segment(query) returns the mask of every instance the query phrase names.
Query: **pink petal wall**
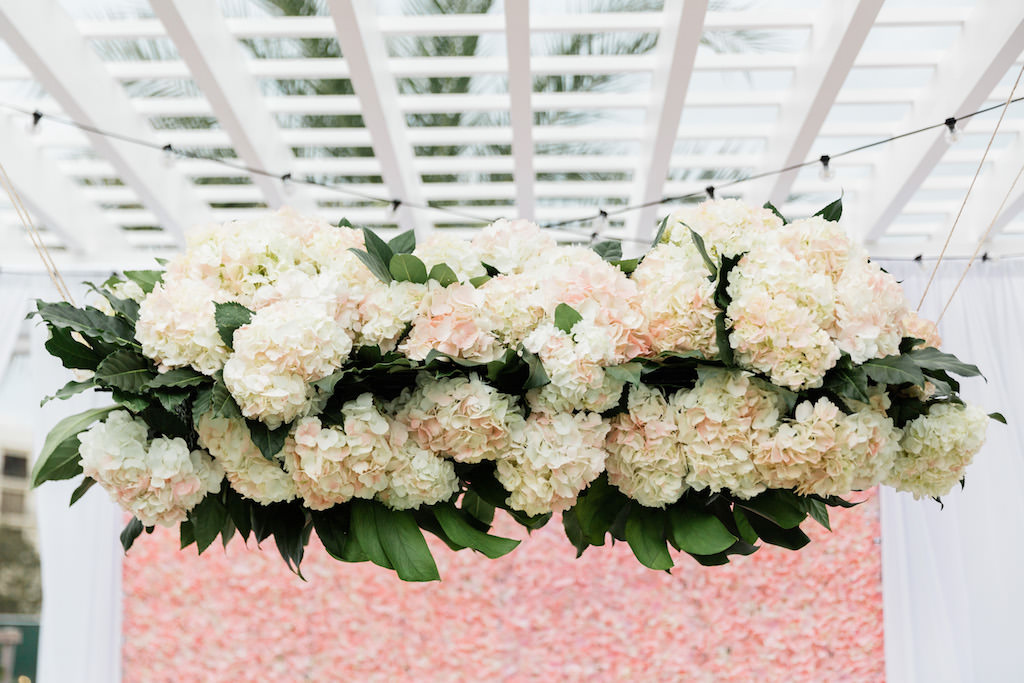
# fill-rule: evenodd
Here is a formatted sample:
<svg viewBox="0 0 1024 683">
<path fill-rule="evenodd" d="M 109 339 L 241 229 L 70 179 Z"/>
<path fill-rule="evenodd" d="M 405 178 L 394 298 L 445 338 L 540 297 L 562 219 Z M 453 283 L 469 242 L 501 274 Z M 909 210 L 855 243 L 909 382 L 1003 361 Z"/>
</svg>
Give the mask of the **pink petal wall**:
<svg viewBox="0 0 1024 683">
<path fill-rule="evenodd" d="M 796 553 L 769 546 L 726 567 L 703 568 L 684 555 L 671 575 L 641 568 L 625 544 L 589 550 L 579 561 L 555 520 L 530 538 L 508 557 L 493 561 L 467 551 L 455 554 L 439 543 L 431 543 L 443 581 L 438 584 L 404 584 L 389 572 L 370 565 L 348 565 L 334 561 L 314 542 L 303 565 L 306 583 L 288 572 L 271 541 L 260 552 L 235 540 L 225 553 L 218 545 L 197 558 L 194 549 L 178 552 L 176 533 L 164 530 L 140 538 L 125 560 L 124 680 L 129 682 L 248 681 L 619 681 L 882 681 L 884 677 L 878 502 L 873 498 L 859 508 L 833 511 L 833 534 L 808 521 L 804 525 L 814 542 Z M 513 523 L 496 530 L 507 535 L 521 536 Z"/>
</svg>

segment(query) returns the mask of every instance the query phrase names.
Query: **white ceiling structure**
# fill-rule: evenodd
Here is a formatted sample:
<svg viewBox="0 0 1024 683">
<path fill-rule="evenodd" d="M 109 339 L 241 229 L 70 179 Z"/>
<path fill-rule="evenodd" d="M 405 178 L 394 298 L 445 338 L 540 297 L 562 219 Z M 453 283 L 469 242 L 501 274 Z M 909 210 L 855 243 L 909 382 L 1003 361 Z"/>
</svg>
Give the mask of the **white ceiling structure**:
<svg viewBox="0 0 1024 683">
<path fill-rule="evenodd" d="M 280 16 L 263 0 L 136 0 L 101 18 L 86 0 L 0 0 L 0 159 L 62 266 L 143 265 L 178 248 L 190 224 L 250 217 L 283 205 L 391 233 L 409 228 L 469 234 L 485 220 L 521 216 L 546 224 L 610 212 L 609 221 L 580 221 L 557 229 L 566 239 L 592 236 L 646 241 L 670 204 L 621 213 L 616 210 L 831 155 L 832 179 L 820 178 L 818 165 L 725 187 L 715 194 L 761 203 L 770 199 L 788 216 L 807 215 L 843 194 L 845 226 L 876 257 L 938 254 L 999 118 L 999 109 L 958 122 L 959 141 L 948 143 L 943 127 L 843 156 L 839 152 L 1005 102 L 1020 69 L 1024 42 L 1024 2 L 1006 0 L 765 0 L 738 5 L 704 0 L 645 2 L 643 11 L 620 11 L 636 2 L 496 0 L 484 14 L 418 14 L 408 1 L 324 0 L 315 16 Z M 971 254 L 1024 163 L 1024 106 L 1010 104 L 952 241 L 951 254 Z M 983 248 L 992 255 L 1024 253 L 1024 188 L 1018 184 Z M 0 269 L 30 268 L 37 257 L 10 203 L 0 199 Z M 478 37 L 475 54 L 410 54 L 410 47 L 439 39 Z M 600 46 L 615 42 L 644 44 L 635 54 L 602 53 Z M 60 123 L 64 120 L 149 143 L 152 148 Z M 312 56 L 302 50 L 312 43 L 335 48 L 334 57 Z M 212 156 L 269 173 L 253 175 L 202 157 Z M 187 154 L 184 158 L 159 151 L 166 144 Z M 563 46 L 590 46 L 577 55 Z M 33 127 L 32 111 L 45 115 Z"/>
</svg>

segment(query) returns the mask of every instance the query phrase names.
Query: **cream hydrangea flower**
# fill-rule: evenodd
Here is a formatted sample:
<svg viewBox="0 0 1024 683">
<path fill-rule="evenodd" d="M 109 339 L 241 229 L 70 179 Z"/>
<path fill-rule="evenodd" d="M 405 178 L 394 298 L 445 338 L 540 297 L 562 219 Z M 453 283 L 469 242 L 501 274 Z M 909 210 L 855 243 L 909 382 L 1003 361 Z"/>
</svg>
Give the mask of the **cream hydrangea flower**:
<svg viewBox="0 0 1024 683">
<path fill-rule="evenodd" d="M 526 420 L 515 447 L 498 460 L 496 474 L 499 481 L 510 493 L 507 503 L 515 509 L 534 515 L 563 511 L 575 504 L 578 496 L 604 469 L 606 454 L 603 445 L 610 426 L 596 413 L 559 414 L 534 413 Z"/>
<path fill-rule="evenodd" d="M 217 331 L 214 302 L 218 295 L 199 281 L 184 280 L 173 284 L 158 284 L 140 306 L 139 317 L 136 327 L 136 338 L 142 346 L 143 353 L 156 362 L 160 371 L 165 372 L 174 368 L 190 366 L 207 375 L 212 375 L 222 368 L 230 353 Z"/>
<path fill-rule="evenodd" d="M 595 325 L 592 321 L 580 320 L 568 334 L 558 329 L 550 322 L 541 323 L 524 341 L 525 348 L 538 355 L 551 382 L 541 388 L 531 390 L 527 396 L 532 409 L 550 412 L 570 412 L 574 410 L 589 410 L 600 412 L 615 406 L 620 398 L 624 383 L 607 375 L 603 365 L 612 365 L 615 354 L 612 341 L 606 333 L 608 329 Z"/>
<path fill-rule="evenodd" d="M 766 489 L 765 482 L 755 466 L 759 450 L 771 448 L 771 438 L 779 418 L 778 399 L 767 391 L 759 388 L 751 381 L 748 373 L 709 369 L 702 372 L 693 390 L 679 392 L 672 400 L 677 407 L 678 438 L 685 454 L 687 468 L 686 483 L 697 490 L 708 489 L 714 493 L 726 488 L 739 498 L 751 498 Z"/>
<path fill-rule="evenodd" d="M 605 444 L 608 454 L 606 465 L 609 481 L 629 497 L 648 507 L 660 507 L 675 502 L 689 488 L 685 482 L 687 463 L 683 449 L 678 439 L 677 411 L 658 389 L 642 385 L 631 387 L 628 402 L 628 412 L 618 414 L 611 419 L 611 427 Z"/>
<path fill-rule="evenodd" d="M 524 418 L 514 396 L 500 393 L 474 375 L 435 379 L 424 373 L 417 376 L 417 389 L 400 397 L 391 406 L 396 411 L 395 420 L 408 430 L 410 437 L 420 448 L 467 463 L 498 459 L 512 444 L 514 431 L 520 427 Z"/>
<path fill-rule="evenodd" d="M 130 512 L 145 526 L 161 525 L 169 527 L 185 520 L 188 512 L 208 494 L 219 491 L 225 472 L 203 451 L 190 451 L 184 439 L 160 437 L 147 441 L 147 423 L 125 411 L 113 411 L 104 422 L 98 423 L 79 435 L 81 445 L 79 450 L 84 474 L 100 484 L 121 507 Z"/>
<path fill-rule="evenodd" d="M 557 248 L 557 242 L 534 223 L 526 220 L 512 220 L 500 219 L 477 233 L 472 240 L 472 246 L 479 255 L 481 260 L 499 270 L 503 274 L 520 273 L 530 268 L 532 262 Z"/>
<path fill-rule="evenodd" d="M 717 264 L 722 256 L 735 256 L 751 250 L 766 236 L 782 227 L 782 221 L 770 210 L 750 205 L 736 199 L 719 199 L 681 208 L 670 214 L 660 240 L 689 249 L 694 249 L 690 229 L 701 235 L 710 258 Z"/>
<path fill-rule="evenodd" d="M 394 453 L 388 439 L 391 424 L 374 403 L 372 394 L 365 393 L 342 406 L 343 428 L 325 427 L 317 417 L 304 418 L 296 423 L 294 431 L 284 445 L 285 466 L 306 506 L 314 510 L 322 510 L 355 498 L 372 498 L 388 486 L 389 472 L 393 467 Z"/>
<path fill-rule="evenodd" d="M 481 261 L 481 255 L 470 242 L 441 232 L 435 231 L 417 245 L 413 252 L 425 265 L 428 271 L 436 265 L 444 263 L 450 267 L 461 282 L 467 282 L 473 278 L 488 274 Z"/>
<path fill-rule="evenodd" d="M 901 450 L 885 483 L 899 490 L 911 492 L 916 499 L 927 496 L 934 497 L 945 495 L 964 477 L 965 470 L 985 442 L 988 418 L 984 411 L 974 406 L 949 403 L 939 403 L 931 406 L 928 412 L 905 425 L 901 442 Z"/>
<path fill-rule="evenodd" d="M 415 509 L 423 505 L 431 505 L 446 500 L 459 491 L 460 484 L 452 462 L 418 446 L 415 441 L 408 437 L 408 432 L 399 424 L 393 424 L 390 440 L 393 452 L 387 487 L 377 494 L 377 498 L 394 509 Z"/>
<path fill-rule="evenodd" d="M 197 427 L 199 443 L 210 452 L 223 469 L 232 488 L 241 495 L 263 505 L 293 500 L 296 496 L 296 489 L 291 477 L 284 471 L 279 460 L 272 462 L 266 459 L 252 441 L 248 427 L 243 420 L 212 416 L 209 412 L 201 417 Z"/>
<path fill-rule="evenodd" d="M 708 280 L 708 270 L 696 251 L 671 244 L 658 245 L 648 253 L 632 275 L 633 282 L 637 283 L 640 306 L 645 318 L 653 354 L 668 351 L 699 351 L 707 357 L 714 357 L 717 353 L 715 320 L 719 310 L 714 301 L 716 283 Z"/>
<path fill-rule="evenodd" d="M 939 334 L 935 323 L 922 317 L 914 310 L 908 307 L 900 320 L 900 335 L 904 338 L 914 338 L 923 340 L 923 343 L 919 344 L 917 348 L 927 347 L 940 348 L 943 340 Z"/>
<path fill-rule="evenodd" d="M 421 304 L 407 338 L 399 345 L 399 350 L 413 360 L 424 360 L 433 349 L 454 357 L 473 361 L 488 362 L 500 356 L 502 350 L 491 330 L 495 328 L 492 312 L 485 308 L 486 299 L 483 293 L 470 285 L 455 284 L 444 288 L 432 286 Z"/>
<path fill-rule="evenodd" d="M 479 289 L 483 296 L 483 306 L 492 313 L 490 317 L 492 327 L 491 332 L 503 347 L 514 348 L 528 336 L 545 317 L 548 306 L 543 297 L 540 280 L 532 274 L 513 274 L 494 277 L 482 285 Z"/>
<path fill-rule="evenodd" d="M 770 374 L 773 383 L 793 389 L 821 387 L 825 373 L 839 360 L 840 350 L 827 332 L 835 322 L 834 288 L 828 276 L 814 271 L 810 266 L 784 251 L 758 248 L 744 256 L 730 273 L 728 291 L 732 299 L 726 312 L 733 327 L 730 342 L 739 365 Z"/>
<path fill-rule="evenodd" d="M 806 263 L 817 273 L 828 275 L 833 283 L 837 283 L 849 263 L 866 261 L 866 254 L 861 247 L 852 244 L 839 222 L 825 220 L 821 215 L 808 218 L 795 220 L 777 229 L 772 236 L 777 247 L 785 249 L 797 259 Z"/>
<path fill-rule="evenodd" d="M 360 304 L 358 309 L 361 326 L 357 344 L 369 346 L 377 345 L 383 352 L 393 351 L 403 333 L 415 317 L 421 303 L 428 291 L 428 286 L 407 281 L 395 282 L 385 286 L 372 288 Z"/>
<path fill-rule="evenodd" d="M 902 289 L 897 281 L 877 265 L 864 259 L 850 261 L 836 285 L 836 342 L 839 348 L 850 355 L 854 363 L 860 364 L 872 358 L 882 357 L 898 353 L 903 331 L 902 321 L 907 309 Z"/>
</svg>

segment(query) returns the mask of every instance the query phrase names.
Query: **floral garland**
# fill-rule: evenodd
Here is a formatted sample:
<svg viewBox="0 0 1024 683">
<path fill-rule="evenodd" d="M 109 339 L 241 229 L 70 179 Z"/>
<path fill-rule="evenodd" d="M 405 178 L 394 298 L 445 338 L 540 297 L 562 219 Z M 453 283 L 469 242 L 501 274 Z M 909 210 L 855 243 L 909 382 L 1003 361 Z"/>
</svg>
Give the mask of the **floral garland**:
<svg viewBox="0 0 1024 683">
<path fill-rule="evenodd" d="M 218 537 L 270 538 L 296 573 L 313 530 L 333 557 L 350 562 L 371 561 L 410 581 L 440 578 L 422 531 L 436 535 L 455 551 L 469 547 L 494 559 L 519 543 L 487 533 L 498 507 L 532 530 L 558 512 L 578 553 L 609 538 L 627 542 L 643 565 L 664 571 L 675 564 L 669 545 L 710 566 L 756 550 L 758 540 L 796 550 L 809 542 L 799 525 L 809 516 L 828 527 L 828 506 L 851 505 L 839 496 L 882 483 L 922 496 L 940 497 L 955 485 L 984 440 L 987 415 L 960 400 L 954 375 L 976 376 L 978 369 L 940 351 L 935 326 L 909 310 L 899 284 L 847 238 L 838 223 L 842 205 L 837 201 L 812 218 L 788 222 L 770 205 L 758 209 L 730 199 L 681 209 L 664 220 L 653 247 L 642 259 L 623 259 L 618 242 L 563 247 L 531 222 L 500 220 L 467 242 L 436 232 L 419 246 L 410 231 L 384 243 L 375 233 L 283 212 L 259 220 L 198 227 L 189 233 L 186 251 L 159 271 L 128 271 L 96 288 L 96 307 L 38 302 L 37 313 L 52 333 L 45 348 L 81 375 L 55 394 L 62 399 L 87 389 L 111 393 L 113 405 L 66 418 L 49 435 L 33 475 L 34 483 L 85 475 L 72 503 L 97 481 L 133 518 L 120 537 L 125 549 L 153 525 L 179 526 L 182 544 L 204 550 Z"/>
</svg>

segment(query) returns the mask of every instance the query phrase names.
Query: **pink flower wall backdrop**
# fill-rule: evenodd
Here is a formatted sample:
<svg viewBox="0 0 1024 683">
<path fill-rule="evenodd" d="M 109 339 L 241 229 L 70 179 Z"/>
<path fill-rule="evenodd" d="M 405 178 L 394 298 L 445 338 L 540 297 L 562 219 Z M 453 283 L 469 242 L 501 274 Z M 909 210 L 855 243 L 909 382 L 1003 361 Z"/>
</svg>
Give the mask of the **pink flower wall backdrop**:
<svg viewBox="0 0 1024 683">
<path fill-rule="evenodd" d="M 833 534 L 809 521 L 804 524 L 814 542 L 797 553 L 769 546 L 723 567 L 703 568 L 683 555 L 672 575 L 646 570 L 634 560 L 627 545 L 589 549 L 578 561 L 556 518 L 507 557 L 492 562 L 467 550 L 454 554 L 440 543 L 431 543 L 443 581 L 439 584 L 406 584 L 389 572 L 370 565 L 346 565 L 329 558 L 314 539 L 303 565 L 306 583 L 288 572 L 270 540 L 261 553 L 235 539 L 226 552 L 216 545 L 201 557 L 177 550 L 177 533 L 162 528 L 140 539 L 125 559 L 124 681 L 460 681 L 464 680 L 537 681 L 881 681 L 884 675 L 878 504 L 873 498 L 859 508 L 833 511 Z M 516 524 L 499 524 L 495 532 L 520 537 Z"/>
</svg>

